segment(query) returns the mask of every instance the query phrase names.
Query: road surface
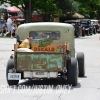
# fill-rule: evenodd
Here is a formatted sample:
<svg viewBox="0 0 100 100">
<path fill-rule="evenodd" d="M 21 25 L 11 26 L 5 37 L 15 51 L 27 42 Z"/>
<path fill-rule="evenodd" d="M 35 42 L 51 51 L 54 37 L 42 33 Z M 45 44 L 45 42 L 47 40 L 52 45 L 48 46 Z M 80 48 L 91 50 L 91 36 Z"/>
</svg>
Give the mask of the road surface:
<svg viewBox="0 0 100 100">
<path fill-rule="evenodd" d="M 9 87 L 6 81 L 6 65 L 9 58 L 12 53 L 13 55 L 13 51 L 10 51 L 13 49 L 13 45 L 16 41 L 14 37 L 14 39 L 6 38 L 0 38 L 0 76 L 0 100 L 100 100 L 100 39 L 99 41 L 100 34 L 95 34 L 97 35 L 88 36 L 77 38 L 75 38 L 75 43 L 76 49 L 75 47 L 76 52 L 84 52 L 85 56 L 85 62 L 86 74 L 84 78 L 79 78 L 78 81 L 78 85 L 73 87 L 70 87 L 65 84 L 62 83 L 62 81 L 54 80 L 34 80 L 30 81 L 26 80 L 21 80 L 18 86 L 16 87 Z"/>
</svg>

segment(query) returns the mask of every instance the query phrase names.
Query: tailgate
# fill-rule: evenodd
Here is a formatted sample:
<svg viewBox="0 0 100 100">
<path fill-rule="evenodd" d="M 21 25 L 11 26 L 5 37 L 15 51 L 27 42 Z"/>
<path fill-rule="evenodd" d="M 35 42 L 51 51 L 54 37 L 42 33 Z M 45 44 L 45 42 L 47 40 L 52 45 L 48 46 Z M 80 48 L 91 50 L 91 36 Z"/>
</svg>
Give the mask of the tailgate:
<svg viewBox="0 0 100 100">
<path fill-rule="evenodd" d="M 46 53 L 32 52 L 17 52 L 15 58 L 15 66 L 17 69 L 17 71 L 62 71 L 62 70 L 64 66 L 64 54 L 62 53 L 48 53 L 44 52 Z"/>
</svg>

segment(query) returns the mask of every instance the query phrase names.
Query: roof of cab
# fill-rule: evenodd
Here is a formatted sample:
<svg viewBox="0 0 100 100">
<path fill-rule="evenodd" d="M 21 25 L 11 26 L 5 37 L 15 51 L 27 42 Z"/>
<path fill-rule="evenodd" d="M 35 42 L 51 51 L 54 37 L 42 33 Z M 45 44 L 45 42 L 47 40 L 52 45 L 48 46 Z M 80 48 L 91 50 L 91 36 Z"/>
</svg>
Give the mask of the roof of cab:
<svg viewBox="0 0 100 100">
<path fill-rule="evenodd" d="M 73 38 L 74 36 L 74 26 L 70 24 L 55 22 L 37 22 L 35 23 L 30 23 L 22 24 L 18 26 L 18 34 L 21 40 L 22 40 L 29 36 L 29 33 L 32 31 L 59 31 L 64 34 L 65 34 L 64 36 L 63 34 L 63 39 L 64 37 L 66 41 L 66 35 L 67 37 L 68 38 Z"/>
<path fill-rule="evenodd" d="M 19 27 L 19 28 L 22 27 L 35 26 L 60 26 L 64 27 L 69 26 L 71 27 L 72 25 L 64 23 L 54 22 L 37 22 L 33 23 L 29 23 L 21 24 Z"/>
</svg>

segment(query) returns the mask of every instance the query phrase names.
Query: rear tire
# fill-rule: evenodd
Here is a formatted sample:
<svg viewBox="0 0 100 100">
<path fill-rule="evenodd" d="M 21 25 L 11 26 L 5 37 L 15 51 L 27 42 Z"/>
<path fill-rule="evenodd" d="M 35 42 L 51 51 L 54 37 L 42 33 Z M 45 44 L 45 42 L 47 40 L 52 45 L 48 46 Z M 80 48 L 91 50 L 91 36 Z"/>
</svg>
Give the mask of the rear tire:
<svg viewBox="0 0 100 100">
<path fill-rule="evenodd" d="M 79 77 L 84 77 L 85 75 L 85 70 L 84 57 L 84 53 L 80 52 L 78 54 L 77 52 L 77 57 L 78 65 L 79 73 Z"/>
<path fill-rule="evenodd" d="M 89 36 L 89 30 L 86 31 L 87 36 Z"/>
<path fill-rule="evenodd" d="M 71 86 L 76 86 L 77 84 L 77 79 L 78 81 L 77 76 L 77 62 L 76 58 L 70 58 L 72 59 L 68 60 L 67 65 L 67 78 L 68 84 L 73 85 Z"/>
<path fill-rule="evenodd" d="M 10 69 L 14 68 L 14 59 L 9 59 L 7 64 L 6 71 L 6 78 L 8 85 L 17 85 L 19 82 L 19 80 L 8 80 L 8 76 L 9 70 Z"/>
<path fill-rule="evenodd" d="M 75 31 L 75 35 L 77 39 L 78 38 L 80 33 L 79 32 L 79 31 L 76 27 Z"/>
<path fill-rule="evenodd" d="M 93 33 L 96 34 L 96 30 L 95 28 Z"/>
<path fill-rule="evenodd" d="M 85 30 L 82 30 L 82 37 L 86 36 L 85 35 Z"/>
</svg>

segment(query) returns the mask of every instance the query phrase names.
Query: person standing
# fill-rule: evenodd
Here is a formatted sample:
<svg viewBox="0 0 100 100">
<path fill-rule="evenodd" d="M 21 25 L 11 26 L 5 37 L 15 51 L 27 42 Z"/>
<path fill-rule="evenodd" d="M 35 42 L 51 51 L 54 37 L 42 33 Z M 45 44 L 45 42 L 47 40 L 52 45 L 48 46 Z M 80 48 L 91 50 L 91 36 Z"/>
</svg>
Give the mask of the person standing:
<svg viewBox="0 0 100 100">
<path fill-rule="evenodd" d="M 11 37 L 12 39 L 13 27 L 12 29 L 13 21 L 12 23 L 11 15 L 8 15 L 7 24 L 8 32 L 3 36 L 5 36 L 11 32 Z"/>
<path fill-rule="evenodd" d="M 3 26 L 1 20 L 0 22 L 0 36 L 2 36 L 3 32 Z"/>
<path fill-rule="evenodd" d="M 18 29 L 17 24 L 15 21 L 14 25 L 15 35 L 17 32 L 17 27 Z"/>
</svg>

